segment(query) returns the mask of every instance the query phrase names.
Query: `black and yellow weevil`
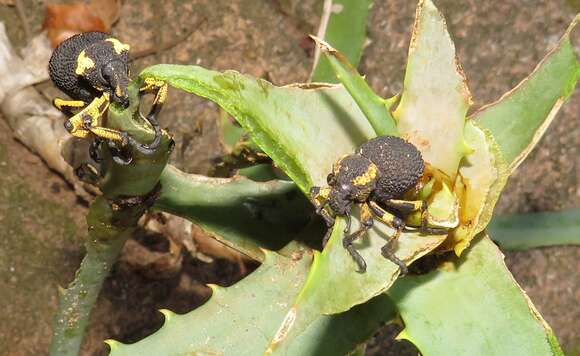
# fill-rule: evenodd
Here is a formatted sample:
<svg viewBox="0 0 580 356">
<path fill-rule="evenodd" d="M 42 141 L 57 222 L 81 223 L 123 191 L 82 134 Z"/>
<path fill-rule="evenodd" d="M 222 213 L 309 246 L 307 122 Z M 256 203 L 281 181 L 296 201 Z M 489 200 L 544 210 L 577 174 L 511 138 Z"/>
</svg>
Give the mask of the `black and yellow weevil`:
<svg viewBox="0 0 580 356">
<path fill-rule="evenodd" d="M 155 132 L 155 139 L 149 144 L 139 143 L 125 132 L 118 131 L 102 126 L 102 117 L 111 102 L 118 104 L 126 108 L 129 104 L 127 89 L 129 82 L 129 54 L 130 46 L 105 33 L 99 32 L 88 32 L 75 35 L 64 41 L 54 50 L 49 62 L 49 70 L 50 78 L 59 89 L 69 96 L 72 100 L 57 98 L 52 103 L 69 117 L 63 125 L 74 137 L 94 139 L 91 148 L 91 156 L 96 160 L 96 147 L 104 141 L 108 142 L 112 149 L 114 160 L 120 164 L 129 164 L 133 157 L 121 154 L 121 149 L 129 144 L 143 154 L 152 154 L 159 145 L 161 138 L 161 130 L 156 117 L 167 97 L 167 86 L 164 82 L 152 79 L 145 79 L 144 84 L 140 89 L 140 94 L 155 93 L 153 105 L 148 115 L 143 117 L 151 125 Z"/>
<path fill-rule="evenodd" d="M 322 216 L 329 228 L 322 243 L 326 244 L 335 221 L 334 215 L 345 216 L 347 224 L 345 233 L 349 232 L 351 211 L 354 204 L 361 205 L 360 228 L 356 231 L 343 237 L 343 245 L 357 263 L 360 272 L 366 272 L 366 262 L 352 243 L 371 228 L 376 218 L 394 229 L 395 233 L 381 249 L 382 256 L 398 265 L 402 274 L 407 274 L 407 266 L 393 252 L 393 247 L 402 231 L 407 229 L 403 217 L 411 212 L 421 211 L 421 226 L 414 230 L 429 234 L 446 234 L 448 229 L 428 227 L 427 214 L 427 202 L 420 200 L 402 200 L 403 196 L 418 184 L 425 168 L 425 164 L 419 151 L 414 145 L 398 137 L 392 136 L 380 136 L 370 140 L 359 147 L 354 154 L 342 156 L 333 166 L 333 170 L 327 177 L 328 187 L 312 187 L 310 194 L 317 213 Z"/>
</svg>

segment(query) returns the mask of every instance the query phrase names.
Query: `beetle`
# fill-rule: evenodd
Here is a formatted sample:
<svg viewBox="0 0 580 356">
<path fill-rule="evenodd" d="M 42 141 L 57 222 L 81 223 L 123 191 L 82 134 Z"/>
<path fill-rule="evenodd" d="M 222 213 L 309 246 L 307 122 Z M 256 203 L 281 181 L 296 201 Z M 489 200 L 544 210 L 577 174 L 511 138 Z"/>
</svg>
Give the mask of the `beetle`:
<svg viewBox="0 0 580 356">
<path fill-rule="evenodd" d="M 130 46 L 105 33 L 99 32 L 88 32 L 75 35 L 62 42 L 54 51 L 49 61 L 49 75 L 54 84 L 63 92 L 69 96 L 71 100 L 56 98 L 53 101 L 54 106 L 70 117 L 63 123 L 68 132 L 79 138 L 95 138 L 90 150 L 92 159 L 99 160 L 95 153 L 102 142 L 107 141 L 111 147 L 115 161 L 120 164 L 129 164 L 132 159 L 120 153 L 122 147 L 130 145 L 145 154 L 152 154 L 161 142 L 161 129 L 156 118 L 167 96 L 167 83 L 150 78 L 146 78 L 139 94 L 154 93 L 155 97 L 150 113 L 145 118 L 155 131 L 155 139 L 149 144 L 141 144 L 126 133 L 101 126 L 101 118 L 111 102 L 127 108 L 129 104 L 127 89 L 129 82 L 129 54 Z"/>
<path fill-rule="evenodd" d="M 361 223 L 358 230 L 343 237 L 343 247 L 351 254 L 361 273 L 366 272 L 366 261 L 354 247 L 353 242 L 369 230 L 373 225 L 375 218 L 393 228 L 395 232 L 381 250 L 382 256 L 399 266 L 402 275 L 407 274 L 407 266 L 393 252 L 393 246 L 403 230 L 409 230 L 402 219 L 411 212 L 421 211 L 421 225 L 417 230 L 422 233 L 435 234 L 446 234 L 448 229 L 428 227 L 427 216 L 427 202 L 420 200 L 403 200 L 404 195 L 417 186 L 425 170 L 425 163 L 420 152 L 414 145 L 403 139 L 393 136 L 379 136 L 364 143 L 353 154 L 345 155 L 335 162 L 331 172 L 327 178 L 327 187 L 312 186 L 310 193 L 311 200 L 318 214 L 325 220 L 328 230 L 323 240 L 323 246 L 327 242 L 334 224 L 336 215 L 345 217 L 347 224 L 344 234 L 350 231 L 352 206 L 356 204 L 361 206 L 360 219 Z"/>
</svg>

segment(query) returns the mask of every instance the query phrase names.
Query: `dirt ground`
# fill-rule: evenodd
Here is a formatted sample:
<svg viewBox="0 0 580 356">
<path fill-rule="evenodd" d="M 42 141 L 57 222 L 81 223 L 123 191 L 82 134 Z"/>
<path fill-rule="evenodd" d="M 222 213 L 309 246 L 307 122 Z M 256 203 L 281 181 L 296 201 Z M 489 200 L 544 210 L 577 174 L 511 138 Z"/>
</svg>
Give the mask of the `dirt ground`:
<svg viewBox="0 0 580 356">
<path fill-rule="evenodd" d="M 0 118 L 0 296 L 5 317 L 0 324 L 0 355 L 45 355 L 50 339 L 52 318 L 57 306 L 57 285 L 64 286 L 71 280 L 83 254 L 82 240 L 86 234 L 84 218 L 87 208 L 75 195 L 63 179 L 46 168 L 42 161 L 13 139 L 5 122 Z M 217 70 L 233 69 L 270 80 L 277 85 L 307 80 L 312 60 L 311 50 L 305 44 L 305 35 L 316 32 L 323 0 L 216 0 L 179 1 L 131 0 L 124 3 L 121 19 L 113 29 L 114 34 L 137 51 L 171 39 L 190 30 L 194 33 L 177 47 L 134 62 L 133 73 L 153 63 L 194 63 Z M 521 80 L 556 42 L 577 11 L 573 2 L 520 0 L 466 1 L 441 0 L 436 2 L 445 15 L 477 107 L 494 100 Z M 207 263 L 185 256 L 182 270 L 161 278 L 153 278 L 123 260 L 117 264 L 100 297 L 83 351 L 85 355 L 103 355 L 105 348 L 101 340 L 111 338 L 127 342 L 136 341 L 159 327 L 163 317 L 156 309 L 166 308 L 182 314 L 201 304 L 210 293 L 204 283 L 231 284 L 239 274 L 236 265 L 223 260 Z M 497 207 L 497 213 L 527 212 L 580 207 L 579 170 L 578 165 L 580 94 L 578 89 L 536 148 L 511 179 Z M 508 253 L 505 260 L 518 281 L 553 328 L 568 355 L 580 355 L 580 288 L 580 247 L 553 247 L 524 252 Z M 370 42 L 360 66 L 373 87 L 382 95 L 389 96 L 400 92 L 415 6 L 413 1 L 375 1 L 369 25 Z M 177 143 L 173 163 L 190 172 L 209 174 L 222 149 L 217 144 L 216 105 L 172 90 L 163 113 L 162 124 L 175 135 Z M 367 355 L 416 354 L 411 345 L 391 342 L 393 329 L 382 330 L 368 346 Z M 0 21 L 6 21 L 9 37 L 16 43 L 22 43 L 24 34 L 15 9 L 0 4 Z M 39 30 L 43 15 L 42 0 L 24 0 L 29 21 L 35 31 Z"/>
</svg>

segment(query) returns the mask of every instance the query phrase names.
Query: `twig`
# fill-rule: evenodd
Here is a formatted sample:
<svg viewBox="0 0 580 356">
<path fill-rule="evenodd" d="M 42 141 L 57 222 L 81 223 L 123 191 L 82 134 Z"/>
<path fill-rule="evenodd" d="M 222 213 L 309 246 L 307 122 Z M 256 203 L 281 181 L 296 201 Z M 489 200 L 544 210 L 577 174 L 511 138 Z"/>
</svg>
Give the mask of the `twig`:
<svg viewBox="0 0 580 356">
<path fill-rule="evenodd" d="M 28 20 L 26 16 L 26 11 L 24 6 L 22 2 L 22 0 L 15 0 L 16 9 L 22 23 L 25 35 L 26 41 L 27 42 L 29 42 L 32 37 L 32 34 Z"/>
<path fill-rule="evenodd" d="M 321 38 L 319 39 L 324 39 L 332 11 L 333 4 L 333 0 L 324 0 L 323 11 L 318 31 L 316 37 Z M 309 78 L 309 82 L 314 74 L 314 72 L 318 64 L 320 57 L 321 52 L 319 47 L 315 46 L 314 60 L 311 72 Z"/>
</svg>

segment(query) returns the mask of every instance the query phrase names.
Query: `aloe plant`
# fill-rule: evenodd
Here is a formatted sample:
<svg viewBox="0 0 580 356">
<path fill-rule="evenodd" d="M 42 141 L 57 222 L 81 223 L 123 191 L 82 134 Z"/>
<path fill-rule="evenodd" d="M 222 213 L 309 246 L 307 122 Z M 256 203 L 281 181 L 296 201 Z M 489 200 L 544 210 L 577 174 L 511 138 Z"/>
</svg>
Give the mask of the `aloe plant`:
<svg viewBox="0 0 580 356">
<path fill-rule="evenodd" d="M 399 336 L 413 342 L 423 354 L 548 355 L 563 354 L 553 333 L 505 267 L 502 254 L 485 232 L 497 200 L 510 174 L 531 150 L 574 88 L 580 73 L 579 61 L 570 42 L 570 34 L 580 17 L 576 18 L 558 44 L 527 79 L 496 102 L 467 117 L 471 96 L 442 15 L 429 0 L 419 2 L 410 48 L 403 92 L 398 97 L 384 99 L 375 94 L 347 58 L 325 41 L 316 39 L 321 52 L 341 84 L 299 84 L 281 87 L 232 71 L 218 72 L 195 66 L 158 64 L 142 71 L 135 83 L 150 77 L 167 82 L 170 86 L 213 101 L 234 118 L 257 146 L 292 180 L 257 182 L 241 177 L 218 179 L 185 174 L 158 162 L 141 162 L 130 175 L 146 173 L 161 184 L 161 193 L 153 208 L 191 219 L 221 241 L 262 263 L 255 272 L 229 288 L 212 286 L 213 296 L 202 307 L 180 316 L 164 309 L 165 323 L 161 329 L 133 345 L 109 340 L 111 355 L 264 354 L 289 355 L 331 355 L 352 353 L 381 326 L 400 317 L 406 327 Z M 402 233 L 395 254 L 408 265 L 428 254 L 438 254 L 438 262 L 427 274 L 399 277 L 398 267 L 383 258 L 379 250 L 390 228 L 377 224 L 357 247 L 368 264 L 367 272 L 362 275 L 340 242 L 346 221 L 339 217 L 326 247 L 321 251 L 311 247 L 325 234 L 306 200 L 310 187 L 323 185 L 334 161 L 374 136 L 387 134 L 401 136 L 418 146 L 435 175 L 418 196 L 430 203 L 429 216 L 450 229 L 449 235 L 422 235 L 412 232 Z M 111 199 L 108 190 L 121 195 L 123 188 L 103 182 L 105 197 Z M 352 230 L 358 227 L 355 211 Z M 413 215 L 408 223 L 418 222 Z"/>
</svg>

